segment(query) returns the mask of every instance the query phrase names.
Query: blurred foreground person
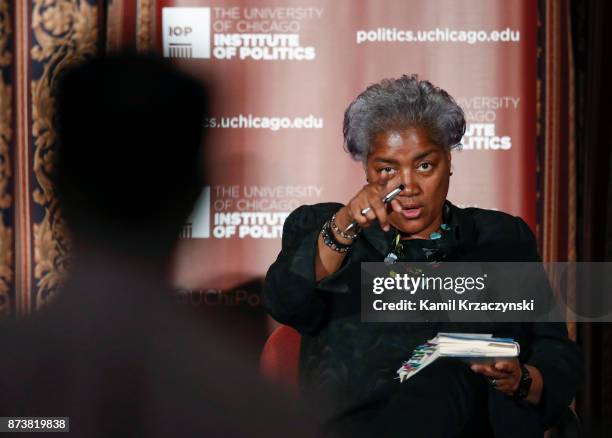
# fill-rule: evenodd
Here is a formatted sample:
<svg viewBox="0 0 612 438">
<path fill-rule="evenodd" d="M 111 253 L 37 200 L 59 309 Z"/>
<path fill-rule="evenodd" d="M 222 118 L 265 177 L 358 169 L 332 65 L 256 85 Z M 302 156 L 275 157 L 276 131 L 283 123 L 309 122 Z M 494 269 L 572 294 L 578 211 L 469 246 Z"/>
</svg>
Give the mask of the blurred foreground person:
<svg viewBox="0 0 612 438">
<path fill-rule="evenodd" d="M 57 125 L 58 143 L 55 184 L 74 247 L 70 278 L 51 306 L 15 327 L 4 327 L 0 334 L 3 350 L 0 362 L 0 416 L 70 416 L 70 432 L 79 437 L 146 436 L 309 436 L 308 429 L 291 402 L 280 398 L 257 380 L 257 366 L 242 359 L 238 348 L 221 325 L 197 318 L 186 305 L 178 305 L 169 282 L 170 256 L 182 226 L 200 190 L 202 122 L 206 114 L 207 97 L 201 85 L 160 60 L 130 55 L 118 55 L 89 61 L 66 72 L 57 86 Z"/>
</svg>

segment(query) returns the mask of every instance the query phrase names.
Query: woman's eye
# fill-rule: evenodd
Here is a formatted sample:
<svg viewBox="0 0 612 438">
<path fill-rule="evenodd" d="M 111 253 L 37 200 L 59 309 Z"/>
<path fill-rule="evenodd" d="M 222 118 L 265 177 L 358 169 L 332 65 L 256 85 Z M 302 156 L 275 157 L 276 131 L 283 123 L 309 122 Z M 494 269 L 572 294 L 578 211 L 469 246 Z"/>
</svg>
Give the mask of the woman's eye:
<svg viewBox="0 0 612 438">
<path fill-rule="evenodd" d="M 432 170 L 433 166 L 431 163 L 427 162 L 422 162 L 424 163 L 419 164 L 418 169 L 424 171 L 428 171 Z"/>
<path fill-rule="evenodd" d="M 384 176 L 386 176 L 390 175 L 394 173 L 394 169 L 391 167 L 385 167 L 379 169 L 379 173 L 380 173 Z"/>
</svg>

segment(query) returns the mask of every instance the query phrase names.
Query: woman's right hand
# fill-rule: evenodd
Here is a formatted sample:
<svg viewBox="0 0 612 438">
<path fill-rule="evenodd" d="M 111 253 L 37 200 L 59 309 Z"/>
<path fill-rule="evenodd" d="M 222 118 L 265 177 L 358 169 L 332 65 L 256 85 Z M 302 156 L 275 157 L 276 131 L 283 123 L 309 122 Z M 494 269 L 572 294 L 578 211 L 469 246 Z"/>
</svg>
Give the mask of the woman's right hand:
<svg viewBox="0 0 612 438">
<path fill-rule="evenodd" d="M 361 189 L 349 202 L 336 213 L 335 223 L 338 228 L 343 231 L 355 220 L 360 228 L 367 228 L 377 220 L 384 231 L 388 231 L 390 226 L 388 220 L 388 205 L 383 204 L 382 199 L 388 194 L 386 185 L 378 185 L 368 184 Z M 339 252 L 327 247 L 321 234 L 318 241 L 318 249 L 315 264 L 315 276 L 317 282 L 340 269 L 343 260 L 348 252 Z M 355 239 L 346 239 L 332 229 L 335 240 L 344 245 L 352 245 Z M 397 200 L 391 200 L 391 209 L 401 212 L 401 206 Z M 364 215 L 360 212 L 369 207 L 369 211 Z M 352 234 L 358 230 L 351 230 L 348 234 Z"/>
<path fill-rule="evenodd" d="M 340 209 L 336 215 L 336 223 L 340 229 L 345 230 L 354 219 L 361 228 L 368 228 L 377 220 L 383 230 L 388 231 L 390 226 L 388 219 L 389 213 L 388 211 L 389 205 L 385 205 L 382 200 L 387 194 L 386 187 L 378 184 L 367 184 L 348 202 L 348 204 Z M 391 201 L 390 206 L 394 211 L 401 212 L 401 206 L 396 199 Z M 364 215 L 360 212 L 367 208 L 371 209 Z M 347 239 L 342 239 L 343 243 Z"/>
</svg>

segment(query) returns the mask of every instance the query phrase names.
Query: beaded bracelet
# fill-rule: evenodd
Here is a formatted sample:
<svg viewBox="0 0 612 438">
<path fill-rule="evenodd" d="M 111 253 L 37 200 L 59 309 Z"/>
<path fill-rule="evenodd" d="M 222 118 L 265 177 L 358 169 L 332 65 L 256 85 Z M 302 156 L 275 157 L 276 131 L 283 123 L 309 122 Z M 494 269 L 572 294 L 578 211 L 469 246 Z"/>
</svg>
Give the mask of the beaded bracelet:
<svg viewBox="0 0 612 438">
<path fill-rule="evenodd" d="M 332 230 L 343 238 L 347 240 L 356 240 L 359 235 L 360 229 L 358 226 L 354 234 L 350 235 L 346 233 L 338 227 L 335 221 L 336 217 L 336 213 L 334 213 L 330 221 L 330 225 Z"/>
<path fill-rule="evenodd" d="M 344 253 L 348 252 L 352 245 L 346 245 L 339 242 L 335 239 L 331 231 L 330 226 L 330 219 L 324 223 L 324 224 L 321 230 L 321 235 L 323 239 L 325 245 L 335 251 L 340 253 Z"/>
</svg>

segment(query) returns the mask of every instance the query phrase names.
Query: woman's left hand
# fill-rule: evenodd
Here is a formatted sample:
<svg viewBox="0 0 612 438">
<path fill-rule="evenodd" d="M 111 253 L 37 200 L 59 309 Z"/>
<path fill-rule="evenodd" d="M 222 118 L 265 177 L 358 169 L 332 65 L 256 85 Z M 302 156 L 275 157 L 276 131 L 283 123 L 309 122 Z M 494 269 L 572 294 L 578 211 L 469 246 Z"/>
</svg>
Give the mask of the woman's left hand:
<svg viewBox="0 0 612 438">
<path fill-rule="evenodd" d="M 497 362 L 490 364 L 472 364 L 471 367 L 472 371 L 482 374 L 487 377 L 493 386 L 495 388 L 509 396 L 512 396 L 517 390 L 522 376 L 522 372 L 519 360 L 515 358 L 510 359 L 498 360 Z"/>
</svg>

